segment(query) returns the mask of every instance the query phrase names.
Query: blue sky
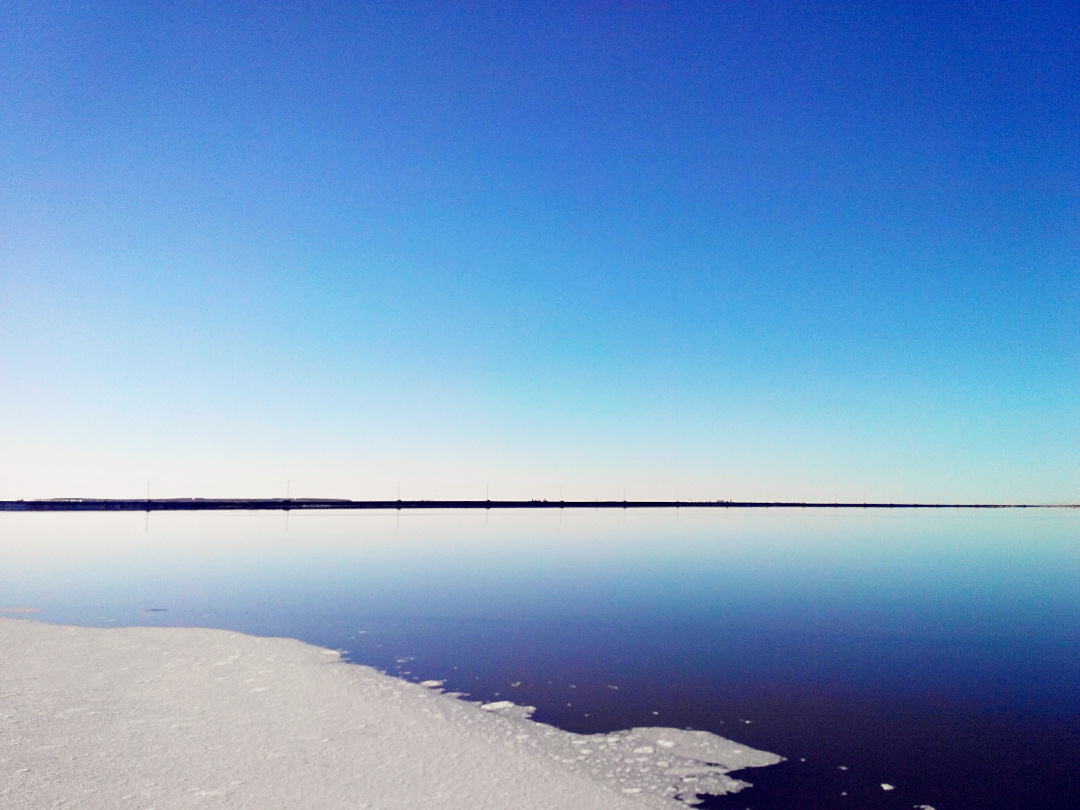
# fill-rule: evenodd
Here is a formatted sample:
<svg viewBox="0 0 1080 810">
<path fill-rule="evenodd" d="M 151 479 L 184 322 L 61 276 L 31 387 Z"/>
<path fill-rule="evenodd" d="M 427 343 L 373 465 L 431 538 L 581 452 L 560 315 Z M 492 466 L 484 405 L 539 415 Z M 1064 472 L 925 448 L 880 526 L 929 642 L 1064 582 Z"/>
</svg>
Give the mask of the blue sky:
<svg viewBox="0 0 1080 810">
<path fill-rule="evenodd" d="M 14 3 L 0 14 L 0 497 L 104 496 L 183 495 L 397 497 L 505 497 L 797 498 L 1080 501 L 1078 346 L 1080 227 L 1080 11 L 1073 3 L 455 2 L 289 3 Z"/>
</svg>

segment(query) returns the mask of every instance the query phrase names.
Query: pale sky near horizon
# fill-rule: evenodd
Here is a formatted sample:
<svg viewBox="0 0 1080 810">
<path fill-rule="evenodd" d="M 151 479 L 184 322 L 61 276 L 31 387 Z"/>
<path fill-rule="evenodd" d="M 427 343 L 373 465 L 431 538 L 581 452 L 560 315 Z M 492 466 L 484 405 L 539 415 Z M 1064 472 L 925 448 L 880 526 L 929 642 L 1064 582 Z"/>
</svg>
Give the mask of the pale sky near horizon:
<svg viewBox="0 0 1080 810">
<path fill-rule="evenodd" d="M 119 497 L 162 496 L 282 496 L 401 497 L 691 498 L 1080 502 L 1080 288 L 1080 6 L 1064 2 L 573 2 L 11 3 L 0 13 L 0 497 Z"/>
</svg>

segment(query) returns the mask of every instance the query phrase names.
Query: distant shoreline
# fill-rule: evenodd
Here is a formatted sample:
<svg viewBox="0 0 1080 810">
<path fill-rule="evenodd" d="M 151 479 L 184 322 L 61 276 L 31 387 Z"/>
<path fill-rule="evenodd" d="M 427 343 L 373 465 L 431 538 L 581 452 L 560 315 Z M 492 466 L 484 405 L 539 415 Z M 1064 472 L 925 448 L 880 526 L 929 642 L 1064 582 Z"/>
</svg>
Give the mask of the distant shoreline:
<svg viewBox="0 0 1080 810">
<path fill-rule="evenodd" d="M 454 509 L 548 509 L 735 508 L 778 508 L 885 509 L 1033 509 L 1080 508 L 1080 504 L 920 503 L 891 503 L 715 501 L 635 501 L 595 500 L 591 501 L 543 500 L 360 500 L 304 498 L 245 499 L 168 498 L 132 499 L 58 498 L 30 500 L 0 501 L 0 510 L 9 512 L 214 511 L 238 510 L 247 511 Z"/>
</svg>

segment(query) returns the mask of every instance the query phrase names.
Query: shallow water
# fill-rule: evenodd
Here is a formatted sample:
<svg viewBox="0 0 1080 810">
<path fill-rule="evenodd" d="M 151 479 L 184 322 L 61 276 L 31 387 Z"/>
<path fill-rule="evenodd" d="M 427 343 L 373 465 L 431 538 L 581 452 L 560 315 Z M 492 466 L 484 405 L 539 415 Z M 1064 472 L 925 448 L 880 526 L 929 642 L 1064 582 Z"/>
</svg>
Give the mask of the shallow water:
<svg viewBox="0 0 1080 810">
<path fill-rule="evenodd" d="M 0 514 L 0 608 L 37 609 L 23 615 L 48 622 L 90 625 L 199 625 L 290 637 L 346 650 L 350 658 L 414 680 L 445 679 L 447 689 L 538 706 L 536 719 L 584 733 L 654 724 L 705 729 L 788 757 L 788 763 L 745 774 L 755 788 L 705 805 L 720 808 L 958 808 L 1073 807 L 1080 780 L 1080 513 L 1070 510 L 1009 512 L 731 511 L 685 510 L 647 512 L 492 512 L 267 514 L 263 513 Z"/>
</svg>

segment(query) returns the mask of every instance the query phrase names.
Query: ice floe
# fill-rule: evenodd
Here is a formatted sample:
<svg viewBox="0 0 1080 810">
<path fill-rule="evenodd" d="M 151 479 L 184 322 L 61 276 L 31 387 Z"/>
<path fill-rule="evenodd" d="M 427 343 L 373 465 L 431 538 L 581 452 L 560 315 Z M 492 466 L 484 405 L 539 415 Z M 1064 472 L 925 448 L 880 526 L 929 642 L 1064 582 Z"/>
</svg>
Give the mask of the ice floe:
<svg viewBox="0 0 1080 810">
<path fill-rule="evenodd" d="M 699 803 L 702 795 L 734 792 L 748 785 L 730 772 L 779 762 L 781 758 L 703 731 L 649 727 L 592 735 L 573 734 L 529 719 L 535 709 L 503 700 L 478 704 L 441 691 L 442 681 L 409 682 L 341 661 L 339 653 L 288 639 L 264 639 L 225 631 L 184 628 L 71 629 L 0 617 L 0 694 L 6 713 L 0 720 L 0 771 L 14 776 L 0 782 L 0 806 L 16 810 L 61 806 L 106 810 L 121 806 L 226 810 L 303 807 L 307 810 L 410 810 L 420 803 L 429 810 L 623 810 L 644 806 L 666 810 Z"/>
<path fill-rule="evenodd" d="M 625 793 L 632 791 L 636 800 L 656 808 L 667 808 L 699 803 L 704 795 L 718 795 L 738 791 L 751 784 L 728 775 L 731 771 L 774 764 L 781 761 L 781 757 L 736 743 L 709 732 L 659 727 L 643 727 L 612 733 L 579 735 L 527 720 L 533 708 L 516 706 L 508 700 L 479 705 L 481 709 L 518 719 L 525 734 L 515 735 L 517 741 L 572 772 Z"/>
</svg>

